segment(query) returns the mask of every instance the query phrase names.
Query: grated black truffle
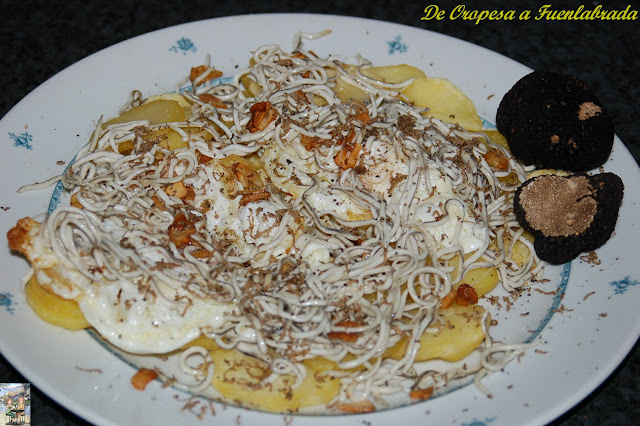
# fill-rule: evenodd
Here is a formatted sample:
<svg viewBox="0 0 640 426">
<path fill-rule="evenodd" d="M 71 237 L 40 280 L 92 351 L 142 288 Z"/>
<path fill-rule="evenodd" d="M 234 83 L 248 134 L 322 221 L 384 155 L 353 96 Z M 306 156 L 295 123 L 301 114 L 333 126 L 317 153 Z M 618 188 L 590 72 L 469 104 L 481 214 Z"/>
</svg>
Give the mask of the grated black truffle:
<svg viewBox="0 0 640 426">
<path fill-rule="evenodd" d="M 496 122 L 498 129 L 506 138 L 515 157 L 527 164 L 532 164 L 542 168 L 560 169 L 575 172 L 584 172 L 600 166 L 608 159 L 613 145 L 614 133 L 613 123 L 606 110 L 586 83 L 575 77 L 551 72 L 535 71 L 522 78 L 505 94 L 498 108 Z"/>
<path fill-rule="evenodd" d="M 543 175 L 532 178 L 523 183 L 515 193 L 514 204 L 514 211 L 520 224 L 535 237 L 534 247 L 537 255 L 543 260 L 555 264 L 561 264 L 572 260 L 582 253 L 594 250 L 602 246 L 611 236 L 615 228 L 621 203 L 623 198 L 624 184 L 618 176 L 612 173 L 603 173 L 595 175 L 580 174 L 571 176 Z"/>
</svg>

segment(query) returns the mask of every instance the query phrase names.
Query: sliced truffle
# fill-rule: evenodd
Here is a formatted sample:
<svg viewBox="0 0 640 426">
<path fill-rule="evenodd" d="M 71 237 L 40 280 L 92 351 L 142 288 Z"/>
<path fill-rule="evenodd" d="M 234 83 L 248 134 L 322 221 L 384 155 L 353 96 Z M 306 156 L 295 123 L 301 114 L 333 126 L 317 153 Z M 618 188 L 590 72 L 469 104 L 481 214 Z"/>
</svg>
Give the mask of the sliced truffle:
<svg viewBox="0 0 640 426">
<path fill-rule="evenodd" d="M 610 155 L 614 138 L 614 125 L 605 108 L 586 83 L 575 77 L 551 72 L 536 71 L 525 76 L 512 87 L 502 99 L 497 112 L 496 122 L 498 129 L 507 139 L 512 153 L 523 162 L 541 167 L 579 172 L 584 172 L 602 165 Z"/>
<path fill-rule="evenodd" d="M 565 263 L 575 258 L 581 253 L 595 250 L 604 244 L 611 236 L 616 224 L 624 190 L 623 181 L 614 173 L 603 173 L 593 176 L 582 174 L 569 176 L 543 175 L 532 178 L 523 183 L 516 192 L 514 200 L 514 210 L 519 223 L 535 237 L 534 247 L 537 254 L 541 259 L 554 264 Z"/>
</svg>

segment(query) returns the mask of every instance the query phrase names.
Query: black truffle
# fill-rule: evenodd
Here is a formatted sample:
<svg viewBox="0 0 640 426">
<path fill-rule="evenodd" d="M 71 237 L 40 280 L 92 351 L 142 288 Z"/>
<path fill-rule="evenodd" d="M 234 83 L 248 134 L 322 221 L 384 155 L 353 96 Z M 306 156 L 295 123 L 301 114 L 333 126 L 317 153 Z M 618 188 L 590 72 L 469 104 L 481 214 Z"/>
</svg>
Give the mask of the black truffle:
<svg viewBox="0 0 640 426">
<path fill-rule="evenodd" d="M 498 108 L 496 121 L 498 130 L 504 135 L 514 156 L 523 162 L 545 168 L 559 169 L 576 172 L 584 172 L 602 165 L 608 158 L 612 148 L 614 136 L 614 128 L 613 123 L 604 107 L 586 83 L 574 77 L 551 72 L 541 72 L 537 71 L 529 74 L 518 81 L 504 96 Z"/>
<path fill-rule="evenodd" d="M 515 193 L 514 210 L 519 223 L 535 237 L 534 247 L 537 254 L 541 259 L 554 264 L 565 263 L 575 258 L 581 253 L 595 250 L 604 244 L 611 236 L 615 228 L 624 190 L 623 181 L 614 173 L 604 173 L 592 176 L 583 174 L 569 176 L 543 175 L 532 178 L 523 183 Z"/>
</svg>

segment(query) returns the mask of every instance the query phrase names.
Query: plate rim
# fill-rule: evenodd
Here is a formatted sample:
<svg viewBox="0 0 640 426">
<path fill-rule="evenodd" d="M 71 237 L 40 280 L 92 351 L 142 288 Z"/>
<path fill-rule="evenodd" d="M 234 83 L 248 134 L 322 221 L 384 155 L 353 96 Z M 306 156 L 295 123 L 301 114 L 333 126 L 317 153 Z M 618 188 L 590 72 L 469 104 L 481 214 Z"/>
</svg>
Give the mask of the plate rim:
<svg viewBox="0 0 640 426">
<path fill-rule="evenodd" d="M 404 28 L 410 31 L 425 32 L 467 44 L 476 49 L 481 49 L 495 55 L 499 55 L 502 60 L 508 60 L 521 67 L 524 72 L 530 68 L 504 55 L 468 41 L 427 29 L 391 22 L 367 18 L 344 15 L 334 15 L 299 13 L 263 13 L 259 14 L 244 14 L 198 20 L 157 29 L 122 41 L 90 54 L 53 75 L 35 88 L 24 97 L 3 116 L 0 123 L 22 104 L 26 104 L 32 96 L 36 96 L 39 91 L 46 89 L 45 85 L 49 84 L 71 68 L 76 67 L 96 56 L 103 55 L 107 50 L 120 48 L 125 44 L 130 43 L 142 38 L 151 37 L 158 33 L 173 29 L 185 28 L 199 23 L 242 18 L 258 18 L 263 17 L 283 19 L 289 17 L 321 17 L 325 19 L 353 20 L 394 26 Z M 604 382 L 628 355 L 630 350 L 637 342 L 640 332 L 636 332 L 635 339 L 627 333 L 628 347 L 623 351 L 618 351 L 619 359 L 609 361 L 614 366 L 602 378 L 594 376 L 591 381 L 596 384 L 581 392 L 576 392 L 571 404 L 552 417 L 546 418 L 550 421 L 573 407 Z M 90 418 L 95 412 L 78 409 L 77 404 L 64 393 L 59 392 L 54 396 L 55 390 L 51 388 L 48 392 L 38 381 L 34 381 L 35 386 L 42 390 L 67 409 L 86 419 Z M 4 347 L 4 339 L 0 339 L 3 355 L 23 376 L 29 377 L 24 368 L 28 370 L 28 366 L 18 367 L 20 359 L 8 357 Z M 625 148 L 627 156 L 633 158 L 628 150 L 621 140 L 617 137 L 615 149 Z M 76 406 L 71 410 L 70 406 Z"/>
</svg>

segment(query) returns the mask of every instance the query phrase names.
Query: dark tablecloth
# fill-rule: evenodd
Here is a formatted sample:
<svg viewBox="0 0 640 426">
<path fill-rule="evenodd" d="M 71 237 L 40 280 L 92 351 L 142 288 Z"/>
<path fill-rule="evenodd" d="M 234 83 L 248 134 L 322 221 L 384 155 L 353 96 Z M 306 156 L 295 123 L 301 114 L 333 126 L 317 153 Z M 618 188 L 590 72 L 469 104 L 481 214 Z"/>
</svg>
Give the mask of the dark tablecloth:
<svg viewBox="0 0 640 426">
<path fill-rule="evenodd" d="M 157 29 L 201 19 L 250 13 L 295 12 L 332 14 L 364 17 L 405 24 L 447 34 L 485 47 L 509 57 L 537 70 L 551 70 L 575 75 L 589 83 L 613 117 L 617 134 L 638 161 L 640 157 L 639 106 L 638 78 L 640 74 L 639 21 L 548 21 L 531 19 L 527 21 L 485 21 L 478 23 L 459 19 L 421 20 L 427 6 L 436 5 L 447 12 L 460 3 L 468 9 L 535 11 L 544 4 L 552 4 L 554 9 L 577 9 L 582 3 L 588 11 L 600 3 L 607 10 L 640 9 L 638 2 L 613 0 L 600 2 L 559 1 L 453 1 L 437 0 L 421 2 L 366 0 L 357 2 L 328 0 L 303 2 L 268 0 L 252 4 L 241 1 L 192 1 L 172 2 L 151 0 L 95 2 L 91 1 L 30 1 L 0 1 L 0 61 L 0 117 L 34 88 L 61 70 L 90 54 L 123 40 Z M 640 414 L 640 350 L 637 344 L 628 357 L 606 382 L 575 408 L 556 422 L 562 425 L 610 425 L 637 424 Z M 82 420 L 59 405 L 37 389 L 32 388 L 33 424 L 62 425 L 84 424 Z M 2 356 L 0 366 L 0 382 L 24 382 L 24 378 Z"/>
</svg>

